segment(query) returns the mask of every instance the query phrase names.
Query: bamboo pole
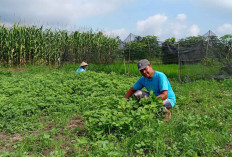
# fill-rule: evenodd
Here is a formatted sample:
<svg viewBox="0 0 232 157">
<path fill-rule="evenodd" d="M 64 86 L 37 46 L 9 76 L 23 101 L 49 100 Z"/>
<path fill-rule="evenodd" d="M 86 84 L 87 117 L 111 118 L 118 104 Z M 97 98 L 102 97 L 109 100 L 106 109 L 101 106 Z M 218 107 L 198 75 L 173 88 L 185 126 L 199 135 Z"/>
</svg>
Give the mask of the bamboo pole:
<svg viewBox="0 0 232 157">
<path fill-rule="evenodd" d="M 179 74 L 179 80 L 181 83 L 181 63 L 180 56 L 179 45 L 179 41 L 178 44 L 178 64 L 179 72 L 178 70 Z"/>
<path fill-rule="evenodd" d="M 207 65 L 207 59 L 208 53 L 208 49 L 210 37 L 210 32 L 209 30 L 208 40 L 206 50 L 205 60 L 203 68 L 203 79 L 205 79 L 205 69 Z"/>
<path fill-rule="evenodd" d="M 230 46 L 229 46 L 228 50 L 228 54 L 226 55 L 226 59 L 229 64 L 230 61 L 230 54 L 231 50 L 232 50 Z"/>
<path fill-rule="evenodd" d="M 147 39 L 148 41 L 148 50 L 149 48 L 150 60 L 152 58 L 150 45 L 149 38 Z"/>
<path fill-rule="evenodd" d="M 129 52 L 128 65 L 128 77 L 130 74 L 130 65 L 129 67 L 130 63 L 130 56 L 131 42 L 131 32 L 129 36 L 130 37 L 129 40 L 130 38 L 129 43 Z"/>
<path fill-rule="evenodd" d="M 123 51 L 123 57 L 124 69 L 125 75 L 126 73 L 126 69 L 125 56 L 124 49 Z"/>
</svg>

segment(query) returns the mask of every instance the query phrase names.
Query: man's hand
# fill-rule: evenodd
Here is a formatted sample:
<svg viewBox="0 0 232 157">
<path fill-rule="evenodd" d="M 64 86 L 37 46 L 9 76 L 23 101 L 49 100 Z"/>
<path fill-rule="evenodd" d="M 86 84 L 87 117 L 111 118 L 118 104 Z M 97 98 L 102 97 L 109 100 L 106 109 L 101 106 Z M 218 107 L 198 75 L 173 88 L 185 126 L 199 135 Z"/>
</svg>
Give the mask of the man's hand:
<svg viewBox="0 0 232 157">
<path fill-rule="evenodd" d="M 134 87 L 131 87 L 128 91 L 124 97 L 124 98 L 128 98 L 127 99 L 131 97 L 131 96 L 137 91 L 132 88 Z"/>
<path fill-rule="evenodd" d="M 162 93 L 156 97 L 158 98 L 159 97 L 163 98 L 161 99 L 164 100 L 168 98 L 168 90 L 164 90 L 160 92 Z"/>
</svg>

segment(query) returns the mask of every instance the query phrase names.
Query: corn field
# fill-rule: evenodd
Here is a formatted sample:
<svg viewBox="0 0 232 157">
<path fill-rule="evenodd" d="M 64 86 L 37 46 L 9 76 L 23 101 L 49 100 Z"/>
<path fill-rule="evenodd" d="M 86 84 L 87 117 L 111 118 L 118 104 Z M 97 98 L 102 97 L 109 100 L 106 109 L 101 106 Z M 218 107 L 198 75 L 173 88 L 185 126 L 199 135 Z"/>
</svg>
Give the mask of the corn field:
<svg viewBox="0 0 232 157">
<path fill-rule="evenodd" d="M 62 61 L 67 62 L 77 63 L 83 60 L 94 63 L 111 63 L 118 55 L 118 51 L 119 39 L 105 36 L 101 32 L 95 33 L 91 31 L 80 33 L 79 31 L 75 31 L 70 33 L 65 30 L 59 30 L 43 29 L 43 27 L 38 28 L 35 26 L 21 26 L 15 25 L 9 29 L 3 25 L 4 26 L 0 26 L 0 62 L 2 66 L 11 66 L 15 65 L 19 66 L 29 64 L 36 65 L 40 65 L 42 64 L 47 65 L 58 64 Z"/>
</svg>

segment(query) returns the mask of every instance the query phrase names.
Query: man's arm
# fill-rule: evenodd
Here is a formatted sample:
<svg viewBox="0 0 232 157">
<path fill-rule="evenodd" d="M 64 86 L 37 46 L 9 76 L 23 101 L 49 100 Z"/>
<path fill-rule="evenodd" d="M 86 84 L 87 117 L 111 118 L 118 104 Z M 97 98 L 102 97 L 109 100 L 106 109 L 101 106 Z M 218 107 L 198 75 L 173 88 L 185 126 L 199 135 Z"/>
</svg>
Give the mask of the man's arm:
<svg viewBox="0 0 232 157">
<path fill-rule="evenodd" d="M 164 90 L 160 92 L 162 93 L 156 97 L 161 97 L 163 101 L 164 100 L 168 98 L 168 90 Z"/>
<path fill-rule="evenodd" d="M 124 98 L 128 98 L 127 99 L 131 97 L 131 96 L 137 91 L 132 88 L 134 87 L 131 87 L 128 91 L 124 97 Z"/>
</svg>

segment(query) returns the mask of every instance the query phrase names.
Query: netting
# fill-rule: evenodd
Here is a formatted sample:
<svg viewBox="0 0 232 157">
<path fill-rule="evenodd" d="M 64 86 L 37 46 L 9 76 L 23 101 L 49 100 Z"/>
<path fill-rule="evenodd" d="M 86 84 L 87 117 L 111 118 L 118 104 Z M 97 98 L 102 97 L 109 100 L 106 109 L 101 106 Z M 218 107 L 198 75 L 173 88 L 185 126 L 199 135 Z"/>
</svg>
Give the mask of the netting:
<svg viewBox="0 0 232 157">
<path fill-rule="evenodd" d="M 180 40 L 178 43 L 172 44 L 165 42 L 162 47 L 163 51 L 163 64 L 178 64 L 179 72 L 179 80 L 194 80 L 200 78 L 206 79 L 207 78 L 213 78 L 217 79 L 230 78 L 232 74 L 230 70 L 231 64 L 231 58 L 230 60 L 231 52 L 231 48 L 229 49 L 222 43 L 212 31 L 209 32 L 202 36 L 197 37 L 193 38 L 188 38 L 184 40 Z"/>
<path fill-rule="evenodd" d="M 154 69 L 162 71 L 168 75 L 166 76 L 173 78 L 177 78 L 181 81 L 190 81 L 198 79 L 205 79 L 209 78 L 220 79 L 231 78 L 232 75 L 231 70 L 231 45 L 223 43 L 211 30 L 205 34 L 201 36 L 193 37 L 189 37 L 181 40 L 177 42 L 172 42 L 168 41 L 162 42 L 151 36 L 144 37 L 133 35 L 135 34 L 129 34 L 125 40 L 119 44 L 119 50 L 122 52 L 118 55 L 117 62 L 119 64 L 109 65 L 103 65 L 102 69 L 109 72 L 111 72 L 113 68 L 115 72 L 120 72 L 126 74 L 140 74 L 136 67 L 136 64 L 138 60 L 146 58 L 152 62 Z M 162 68 L 162 66 L 166 66 L 166 68 Z"/>
</svg>

